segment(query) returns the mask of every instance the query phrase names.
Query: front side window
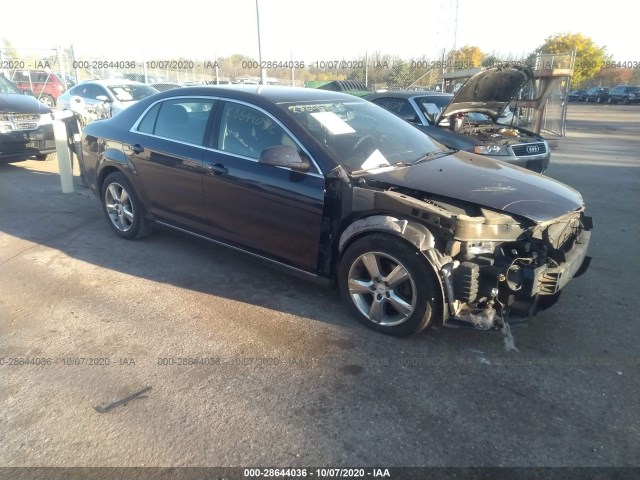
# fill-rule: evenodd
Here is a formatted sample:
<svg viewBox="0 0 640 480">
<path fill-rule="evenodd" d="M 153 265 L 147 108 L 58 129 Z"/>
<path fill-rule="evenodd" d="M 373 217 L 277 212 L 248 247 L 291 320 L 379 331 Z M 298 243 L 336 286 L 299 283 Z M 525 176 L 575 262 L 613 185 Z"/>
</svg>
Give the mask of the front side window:
<svg viewBox="0 0 640 480">
<path fill-rule="evenodd" d="M 208 121 L 214 106 L 214 100 L 180 98 L 182 99 L 171 99 L 154 105 L 145 115 L 139 123 L 137 130 L 142 133 L 152 134 L 164 138 L 202 146 Z"/>
<path fill-rule="evenodd" d="M 418 122 L 419 120 L 417 115 L 413 107 L 407 99 L 392 97 L 386 97 L 372 101 L 377 105 L 378 105 L 408 121 L 413 122 Z"/>
<path fill-rule="evenodd" d="M 283 128 L 268 115 L 256 109 L 246 105 L 226 101 L 222 114 L 218 139 L 218 149 L 227 152 L 255 159 L 259 159 L 261 152 L 267 147 L 279 145 L 288 145 L 298 149 L 296 144 Z"/>
</svg>

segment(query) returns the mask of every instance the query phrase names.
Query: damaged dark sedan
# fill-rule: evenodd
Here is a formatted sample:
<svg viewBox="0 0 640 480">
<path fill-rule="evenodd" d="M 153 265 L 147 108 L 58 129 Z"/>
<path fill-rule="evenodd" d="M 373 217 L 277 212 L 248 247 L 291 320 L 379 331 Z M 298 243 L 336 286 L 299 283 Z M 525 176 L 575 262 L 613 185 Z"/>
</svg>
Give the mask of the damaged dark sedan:
<svg viewBox="0 0 640 480">
<path fill-rule="evenodd" d="M 387 110 L 353 96 L 324 90 L 255 86 L 192 87 L 155 94 L 111 118 L 89 124 L 83 132 L 81 162 L 84 178 L 101 201 L 103 212 L 113 232 L 125 239 L 143 238 L 154 225 L 174 229 L 263 258 L 307 278 L 335 284 L 357 319 L 379 332 L 401 336 L 416 333 L 433 322 L 496 329 L 508 318 L 530 316 L 542 305 L 552 303 L 571 278 L 585 270 L 591 226 L 580 193 L 558 182 L 515 166 L 470 153 L 452 151 Z"/>
</svg>

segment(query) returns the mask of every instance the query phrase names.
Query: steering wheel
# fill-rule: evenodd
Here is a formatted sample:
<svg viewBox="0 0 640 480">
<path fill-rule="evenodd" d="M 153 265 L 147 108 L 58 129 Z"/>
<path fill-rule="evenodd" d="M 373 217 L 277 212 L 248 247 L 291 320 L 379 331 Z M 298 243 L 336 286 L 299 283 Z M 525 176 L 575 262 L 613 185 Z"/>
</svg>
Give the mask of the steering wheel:
<svg viewBox="0 0 640 480">
<path fill-rule="evenodd" d="M 354 145 L 351 150 L 352 154 L 358 151 L 358 150 L 367 140 L 371 141 L 372 145 L 375 144 L 375 139 L 372 135 L 368 134 L 360 138 Z"/>
</svg>

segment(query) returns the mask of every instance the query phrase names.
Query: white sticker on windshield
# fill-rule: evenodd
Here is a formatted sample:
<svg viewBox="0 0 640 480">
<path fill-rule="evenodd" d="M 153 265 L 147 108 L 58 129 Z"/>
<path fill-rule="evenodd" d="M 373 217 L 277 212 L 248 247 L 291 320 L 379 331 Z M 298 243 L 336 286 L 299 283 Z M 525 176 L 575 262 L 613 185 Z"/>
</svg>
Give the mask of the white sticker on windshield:
<svg viewBox="0 0 640 480">
<path fill-rule="evenodd" d="M 337 115 L 333 112 L 316 112 L 310 114 L 324 126 L 324 127 L 328 129 L 331 134 L 335 135 L 346 134 L 355 132 L 355 130 L 344 121 Z"/>
<path fill-rule="evenodd" d="M 428 114 L 434 118 L 438 116 L 440 113 L 440 109 L 433 103 L 423 103 L 423 105 Z"/>
<path fill-rule="evenodd" d="M 377 149 L 365 160 L 365 162 L 361 164 L 361 169 L 368 170 L 386 167 L 390 165 L 382 153 Z"/>
<path fill-rule="evenodd" d="M 119 100 L 124 102 L 133 100 L 133 96 L 130 93 L 130 92 L 121 87 L 114 87 L 113 89 L 114 93 L 118 99 Z"/>
</svg>

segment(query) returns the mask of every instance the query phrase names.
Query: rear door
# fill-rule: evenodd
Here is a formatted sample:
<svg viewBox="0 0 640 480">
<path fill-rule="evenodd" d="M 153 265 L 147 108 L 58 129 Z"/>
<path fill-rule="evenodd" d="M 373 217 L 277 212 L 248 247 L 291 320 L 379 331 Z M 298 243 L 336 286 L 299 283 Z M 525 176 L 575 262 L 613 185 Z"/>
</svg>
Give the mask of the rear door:
<svg viewBox="0 0 640 480">
<path fill-rule="evenodd" d="M 213 112 L 215 111 L 216 100 L 208 97 L 177 97 L 160 101 L 151 106 L 134 126 L 132 131 L 135 135 L 136 143 L 124 147 L 125 153 L 134 165 L 140 182 L 140 193 L 144 198 L 148 210 L 157 220 L 198 232 L 207 232 L 207 219 L 203 199 L 202 176 L 205 138 L 208 139 Z"/>
</svg>

